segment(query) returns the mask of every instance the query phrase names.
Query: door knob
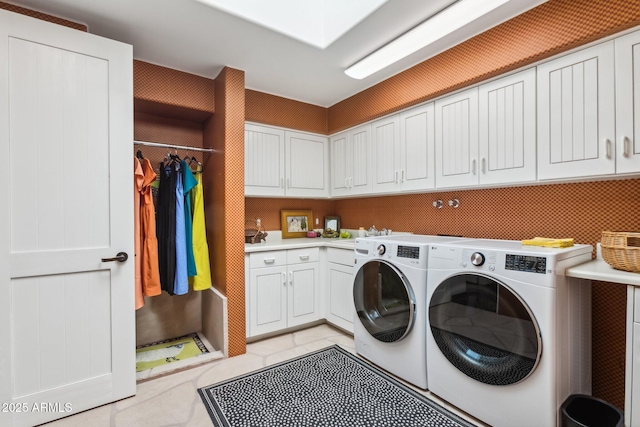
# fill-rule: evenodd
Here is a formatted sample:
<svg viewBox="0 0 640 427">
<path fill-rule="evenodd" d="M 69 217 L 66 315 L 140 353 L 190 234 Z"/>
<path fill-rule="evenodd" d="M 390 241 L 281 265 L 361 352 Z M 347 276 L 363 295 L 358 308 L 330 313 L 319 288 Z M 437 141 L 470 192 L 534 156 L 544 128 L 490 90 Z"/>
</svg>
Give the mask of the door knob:
<svg viewBox="0 0 640 427">
<path fill-rule="evenodd" d="M 128 257 L 128 254 L 124 252 L 119 252 L 115 257 L 109 258 L 101 258 L 102 262 L 112 262 L 116 261 L 121 263 L 127 261 Z"/>
</svg>

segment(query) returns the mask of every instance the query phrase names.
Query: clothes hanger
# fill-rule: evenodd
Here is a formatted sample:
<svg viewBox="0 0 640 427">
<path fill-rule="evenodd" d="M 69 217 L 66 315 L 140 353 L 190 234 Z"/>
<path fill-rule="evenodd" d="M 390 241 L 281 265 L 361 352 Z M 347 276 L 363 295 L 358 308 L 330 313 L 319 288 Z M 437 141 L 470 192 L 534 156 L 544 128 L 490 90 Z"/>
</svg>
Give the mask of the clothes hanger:
<svg viewBox="0 0 640 427">
<path fill-rule="evenodd" d="M 144 158 L 144 157 L 141 150 L 139 149 L 138 148 L 136 155 L 136 156 L 139 160 L 143 160 Z"/>
</svg>

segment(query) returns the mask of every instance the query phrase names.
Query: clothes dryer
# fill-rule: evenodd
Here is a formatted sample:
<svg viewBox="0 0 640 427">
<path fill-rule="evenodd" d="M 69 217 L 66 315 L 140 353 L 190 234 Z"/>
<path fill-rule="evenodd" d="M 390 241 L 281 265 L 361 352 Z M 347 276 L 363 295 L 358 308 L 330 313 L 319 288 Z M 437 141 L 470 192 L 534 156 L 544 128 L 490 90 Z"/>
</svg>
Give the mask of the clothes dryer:
<svg viewBox="0 0 640 427">
<path fill-rule="evenodd" d="M 471 415 L 495 427 L 529 426 L 548 427 L 559 425 L 559 407 L 571 393 L 591 394 L 591 283 L 564 277 L 564 269 L 591 260 L 592 246 L 582 245 L 561 249 L 524 246 L 518 241 L 475 240 L 461 243 L 430 245 L 427 281 L 428 318 L 427 349 L 429 385 L 430 391 Z"/>
<path fill-rule="evenodd" d="M 354 330 L 356 352 L 383 369 L 423 389 L 427 389 L 426 352 L 426 301 L 428 253 L 430 244 L 457 241 L 464 239 L 453 237 L 414 235 L 382 236 L 355 239 L 355 269 L 353 291 L 355 309 Z"/>
</svg>

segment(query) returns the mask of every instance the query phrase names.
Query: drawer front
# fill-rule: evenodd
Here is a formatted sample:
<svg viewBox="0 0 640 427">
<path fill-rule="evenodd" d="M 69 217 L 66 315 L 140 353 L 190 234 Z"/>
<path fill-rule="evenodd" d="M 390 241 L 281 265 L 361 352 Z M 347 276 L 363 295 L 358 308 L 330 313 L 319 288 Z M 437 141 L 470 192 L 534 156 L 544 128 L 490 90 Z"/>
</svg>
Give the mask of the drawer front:
<svg viewBox="0 0 640 427">
<path fill-rule="evenodd" d="M 330 262 L 353 267 L 354 265 L 354 250 L 349 250 L 333 248 L 329 247 L 327 250 L 327 256 L 328 262 Z"/>
<path fill-rule="evenodd" d="M 282 250 L 283 251 L 274 251 L 262 252 L 250 253 L 250 268 L 257 268 L 266 267 L 281 266 L 286 265 L 287 261 L 287 256 L 286 251 Z"/>
<path fill-rule="evenodd" d="M 640 287 L 635 287 L 634 290 L 634 321 L 636 322 L 640 322 Z"/>
<path fill-rule="evenodd" d="M 296 249 L 292 249 L 287 251 L 287 264 L 294 264 L 311 262 L 315 262 L 319 261 L 319 247 L 312 247 L 310 248 Z"/>
</svg>

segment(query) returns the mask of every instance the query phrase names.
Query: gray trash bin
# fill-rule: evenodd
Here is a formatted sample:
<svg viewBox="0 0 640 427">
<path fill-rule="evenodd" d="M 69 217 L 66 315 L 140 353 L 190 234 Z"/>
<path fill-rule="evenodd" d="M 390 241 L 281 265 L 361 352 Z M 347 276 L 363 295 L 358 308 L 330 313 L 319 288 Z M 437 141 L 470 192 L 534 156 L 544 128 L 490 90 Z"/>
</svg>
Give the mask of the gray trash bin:
<svg viewBox="0 0 640 427">
<path fill-rule="evenodd" d="M 588 395 L 575 394 L 569 396 L 563 403 L 560 408 L 561 414 L 561 427 L 623 427 L 624 415 L 622 411 L 605 401 Z"/>
</svg>

